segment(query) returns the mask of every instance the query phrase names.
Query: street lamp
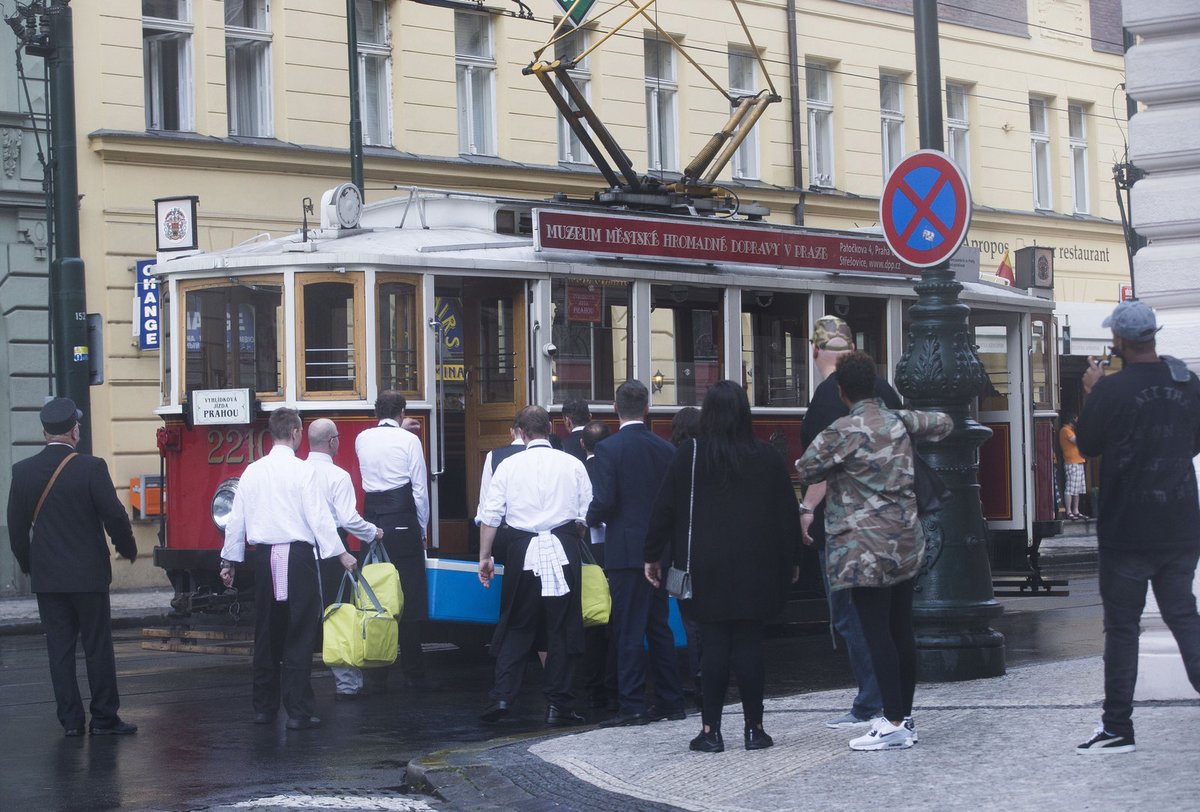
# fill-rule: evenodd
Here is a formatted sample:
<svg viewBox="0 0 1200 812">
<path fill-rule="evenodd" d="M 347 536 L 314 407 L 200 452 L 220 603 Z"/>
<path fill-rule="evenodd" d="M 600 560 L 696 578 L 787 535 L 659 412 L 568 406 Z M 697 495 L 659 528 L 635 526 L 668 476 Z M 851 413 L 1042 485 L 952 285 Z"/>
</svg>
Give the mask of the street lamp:
<svg viewBox="0 0 1200 812">
<path fill-rule="evenodd" d="M 657 370 L 652 377 L 652 386 L 653 392 L 658 393 L 664 388 L 665 378 L 661 370 Z"/>
</svg>

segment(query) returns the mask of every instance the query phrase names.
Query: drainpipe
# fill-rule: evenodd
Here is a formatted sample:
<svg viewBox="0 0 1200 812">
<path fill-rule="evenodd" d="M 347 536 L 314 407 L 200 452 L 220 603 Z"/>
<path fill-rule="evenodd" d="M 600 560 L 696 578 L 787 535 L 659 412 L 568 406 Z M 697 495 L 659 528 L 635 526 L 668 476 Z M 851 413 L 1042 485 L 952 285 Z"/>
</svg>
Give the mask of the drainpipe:
<svg viewBox="0 0 1200 812">
<path fill-rule="evenodd" d="M 802 123 L 802 116 L 800 104 L 800 78 L 798 33 L 796 0 L 787 0 L 786 6 L 789 61 L 789 77 L 792 144 L 793 186 L 797 189 L 798 199 L 793 208 L 794 224 L 804 225 L 803 148 L 801 143 Z"/>
</svg>

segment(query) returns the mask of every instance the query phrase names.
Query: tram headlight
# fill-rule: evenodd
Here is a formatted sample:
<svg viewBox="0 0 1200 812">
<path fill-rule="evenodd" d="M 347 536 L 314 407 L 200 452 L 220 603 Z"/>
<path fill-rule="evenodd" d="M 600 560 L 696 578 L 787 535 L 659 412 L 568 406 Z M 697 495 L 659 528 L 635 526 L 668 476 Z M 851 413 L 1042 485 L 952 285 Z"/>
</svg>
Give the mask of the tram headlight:
<svg viewBox="0 0 1200 812">
<path fill-rule="evenodd" d="M 211 505 L 211 514 L 214 524 L 219 531 L 224 532 L 232 509 L 234 497 L 239 483 L 239 477 L 232 477 L 221 482 L 214 493 Z"/>
</svg>

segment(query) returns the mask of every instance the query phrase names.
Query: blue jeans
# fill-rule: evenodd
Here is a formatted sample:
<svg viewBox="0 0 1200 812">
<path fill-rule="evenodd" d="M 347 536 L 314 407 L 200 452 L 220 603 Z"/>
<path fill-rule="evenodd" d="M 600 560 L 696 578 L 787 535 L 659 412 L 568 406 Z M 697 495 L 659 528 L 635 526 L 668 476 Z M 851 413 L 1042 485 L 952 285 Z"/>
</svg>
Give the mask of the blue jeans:
<svg viewBox="0 0 1200 812">
<path fill-rule="evenodd" d="M 818 552 L 822 577 L 829 605 L 831 622 L 834 629 L 842 638 L 846 646 L 852 671 L 859 690 L 851 709 L 854 716 L 864 720 L 878 716 L 883 706 L 882 695 L 872 665 L 869 651 L 858 614 L 855 609 L 848 589 L 830 591 L 825 550 L 823 546 Z"/>
<path fill-rule="evenodd" d="M 1104 615 L 1105 641 L 1104 659 L 1105 693 L 1102 721 L 1106 731 L 1114 735 L 1133 736 L 1132 711 L 1138 664 L 1139 625 L 1145 602 L 1147 585 L 1151 584 L 1164 621 L 1175 637 L 1191 684 L 1200 693 L 1200 619 L 1192 586 L 1200 553 L 1171 551 L 1129 551 L 1100 548 L 1099 583 Z"/>
</svg>

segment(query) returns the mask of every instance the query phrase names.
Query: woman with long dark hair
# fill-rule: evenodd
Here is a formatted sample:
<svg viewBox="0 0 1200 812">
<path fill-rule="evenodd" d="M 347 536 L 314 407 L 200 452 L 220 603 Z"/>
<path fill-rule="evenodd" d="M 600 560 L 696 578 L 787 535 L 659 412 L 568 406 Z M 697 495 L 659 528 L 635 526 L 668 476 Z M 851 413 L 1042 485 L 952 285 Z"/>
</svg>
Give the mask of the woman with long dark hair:
<svg viewBox="0 0 1200 812">
<path fill-rule="evenodd" d="M 753 437 L 750 407 L 745 391 L 737 383 L 725 380 L 711 386 L 701 408 L 699 437 L 680 445 L 659 493 L 647 536 L 645 556 L 647 577 L 657 586 L 663 577 L 659 563 L 668 548 L 673 567 L 690 570 L 694 597 L 680 602 L 682 613 L 698 622 L 702 640 L 702 731 L 689 743 L 692 751 L 722 752 L 721 717 L 732 664 L 742 699 L 746 750 L 764 749 L 774 744 L 763 728 L 764 663 L 762 642 L 765 622 L 780 613 L 798 562 L 800 531 L 797 501 L 784 458 L 770 445 Z"/>
</svg>

